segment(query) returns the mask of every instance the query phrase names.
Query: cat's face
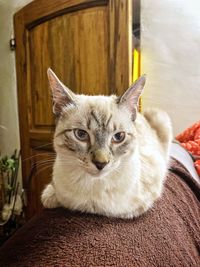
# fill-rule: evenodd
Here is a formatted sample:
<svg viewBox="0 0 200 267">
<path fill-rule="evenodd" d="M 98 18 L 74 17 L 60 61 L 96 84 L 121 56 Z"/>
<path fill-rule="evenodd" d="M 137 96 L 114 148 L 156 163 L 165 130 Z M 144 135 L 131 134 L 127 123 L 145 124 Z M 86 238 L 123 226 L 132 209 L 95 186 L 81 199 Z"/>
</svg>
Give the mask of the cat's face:
<svg viewBox="0 0 200 267">
<path fill-rule="evenodd" d="M 48 71 L 48 74 L 53 93 L 54 101 L 54 112 L 58 117 L 58 121 L 55 132 L 54 143 L 55 149 L 62 164 L 68 164 L 95 177 L 103 177 L 111 171 L 116 170 L 122 164 L 126 162 L 137 146 L 137 137 L 133 122 L 136 117 L 136 105 L 144 82 L 138 86 L 140 93 L 131 94 L 130 88 L 120 99 L 115 96 L 97 96 L 75 95 L 61 83 L 52 71 Z"/>
<path fill-rule="evenodd" d="M 76 96 L 76 105 L 67 110 L 59 120 L 56 129 L 54 142 L 56 151 L 63 158 L 69 158 L 71 163 L 72 164 L 83 169 L 90 174 L 97 176 L 103 175 L 117 168 L 133 151 L 136 145 L 136 134 L 130 112 L 117 104 L 117 98 L 113 96 L 108 97 L 102 96 Z"/>
</svg>

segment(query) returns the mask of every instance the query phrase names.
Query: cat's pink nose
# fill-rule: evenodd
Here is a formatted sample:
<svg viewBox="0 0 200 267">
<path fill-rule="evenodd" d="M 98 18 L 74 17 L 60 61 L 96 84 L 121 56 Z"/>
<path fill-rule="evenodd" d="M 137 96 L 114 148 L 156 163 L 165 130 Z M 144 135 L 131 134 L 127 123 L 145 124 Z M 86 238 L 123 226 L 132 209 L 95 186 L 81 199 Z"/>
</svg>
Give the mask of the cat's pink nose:
<svg viewBox="0 0 200 267">
<path fill-rule="evenodd" d="M 104 162 L 92 161 L 94 165 L 95 165 L 98 170 L 102 170 L 108 163 L 109 162 Z"/>
</svg>

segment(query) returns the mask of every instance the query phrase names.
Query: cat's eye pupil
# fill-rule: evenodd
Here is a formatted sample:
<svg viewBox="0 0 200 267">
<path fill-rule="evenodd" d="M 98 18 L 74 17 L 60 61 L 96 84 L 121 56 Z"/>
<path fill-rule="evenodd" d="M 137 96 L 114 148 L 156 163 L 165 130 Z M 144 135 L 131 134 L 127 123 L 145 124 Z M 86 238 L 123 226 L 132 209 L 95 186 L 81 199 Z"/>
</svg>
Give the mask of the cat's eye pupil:
<svg viewBox="0 0 200 267">
<path fill-rule="evenodd" d="M 112 139 L 112 142 L 117 143 L 118 143 L 122 142 L 125 138 L 125 132 L 119 132 L 115 134 Z"/>
<path fill-rule="evenodd" d="M 77 134 L 80 138 L 84 138 L 86 136 L 86 132 L 82 130 L 79 130 L 78 129 Z"/>
<path fill-rule="evenodd" d="M 89 138 L 89 136 L 87 132 L 81 129 L 76 129 L 75 128 L 74 133 L 77 139 L 81 140 L 82 141 L 87 141 Z"/>
<path fill-rule="evenodd" d="M 117 140 L 120 140 L 122 138 L 122 134 L 121 133 L 117 133 L 115 136 L 116 141 Z"/>
</svg>

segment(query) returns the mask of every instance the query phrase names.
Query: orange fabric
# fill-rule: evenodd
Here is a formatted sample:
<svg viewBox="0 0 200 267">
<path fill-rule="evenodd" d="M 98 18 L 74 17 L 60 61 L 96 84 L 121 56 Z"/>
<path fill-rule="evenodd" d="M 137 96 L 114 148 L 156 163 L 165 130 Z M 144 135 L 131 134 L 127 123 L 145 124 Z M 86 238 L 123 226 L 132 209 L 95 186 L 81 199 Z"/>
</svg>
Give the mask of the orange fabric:
<svg viewBox="0 0 200 267">
<path fill-rule="evenodd" d="M 196 157 L 200 157 L 200 121 L 199 121 L 184 131 L 176 137 L 176 138 L 186 150 L 193 154 L 192 155 Z M 195 167 L 200 177 L 200 159 L 199 159 L 195 161 Z"/>
<path fill-rule="evenodd" d="M 194 164 L 198 174 L 199 174 L 200 177 L 200 160 L 196 160 L 195 164 Z"/>
</svg>

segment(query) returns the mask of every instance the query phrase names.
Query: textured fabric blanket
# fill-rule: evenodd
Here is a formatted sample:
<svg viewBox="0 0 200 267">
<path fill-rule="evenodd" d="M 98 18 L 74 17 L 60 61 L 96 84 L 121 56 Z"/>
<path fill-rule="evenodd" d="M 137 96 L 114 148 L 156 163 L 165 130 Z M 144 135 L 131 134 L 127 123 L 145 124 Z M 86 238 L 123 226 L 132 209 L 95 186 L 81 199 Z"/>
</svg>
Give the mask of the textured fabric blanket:
<svg viewBox="0 0 200 267">
<path fill-rule="evenodd" d="M 186 150 L 188 150 L 193 156 L 195 161 L 194 165 L 196 169 L 199 176 L 200 178 L 200 121 L 197 122 L 178 135 L 177 134 L 176 138 Z"/>
<path fill-rule="evenodd" d="M 45 210 L 30 221 L 23 227 L 0 248 L 0 266 L 28 267 L 53 266 L 67 266 L 71 267 L 82 266 L 114 266 L 127 267 L 131 266 L 152 267 L 166 266 L 169 267 L 200 266 L 200 189 L 182 165 L 173 159 L 166 178 L 164 191 L 161 199 L 156 202 L 153 208 L 144 215 L 138 218 L 130 220 L 114 219 L 101 216 L 80 213 L 62 209 Z"/>
</svg>

